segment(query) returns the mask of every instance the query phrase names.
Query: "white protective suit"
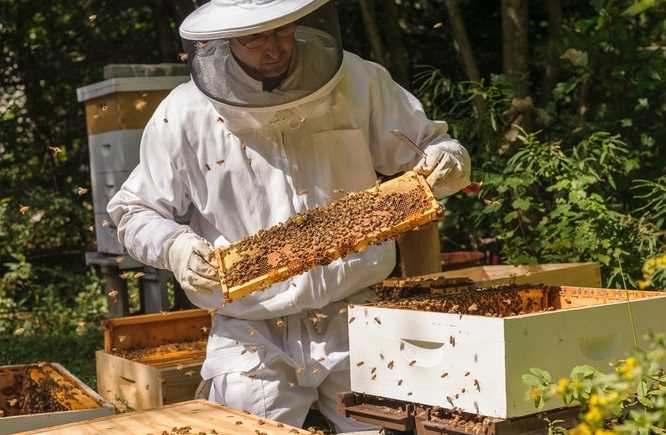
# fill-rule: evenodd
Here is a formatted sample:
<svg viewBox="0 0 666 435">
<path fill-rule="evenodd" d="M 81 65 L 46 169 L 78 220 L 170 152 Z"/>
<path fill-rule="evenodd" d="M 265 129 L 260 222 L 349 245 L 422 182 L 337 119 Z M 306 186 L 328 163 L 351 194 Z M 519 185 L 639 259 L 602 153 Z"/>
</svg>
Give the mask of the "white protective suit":
<svg viewBox="0 0 666 435">
<path fill-rule="evenodd" d="M 145 129 L 141 144 L 140 163 L 107 208 L 130 255 L 148 265 L 166 269 L 166 242 L 183 227 L 174 220 L 190 211 L 192 230 L 219 248 L 283 221 L 296 214 L 333 201 L 348 192 L 366 189 L 376 182 L 376 173 L 390 175 L 413 168 L 419 159 L 415 152 L 389 132 L 398 129 L 419 144 L 445 144 L 453 150 L 451 158 L 457 161 L 467 152 L 446 134 L 446 124 L 428 121 L 417 99 L 394 82 L 384 68 L 345 51 L 343 63 L 334 78 L 316 92 L 292 104 L 252 111 L 212 102 L 191 81 L 178 87 L 160 104 Z M 222 305 L 222 292 L 187 291 L 188 297 L 199 307 L 217 310 L 201 375 L 213 381 L 209 399 L 300 427 L 312 402 L 319 400 L 319 408 L 342 432 L 367 427 L 335 414 L 335 393 L 349 389 L 347 317 L 345 303 L 368 301 L 372 296 L 367 287 L 386 278 L 396 264 L 394 242 L 389 242 L 314 269 L 228 305 Z M 463 186 L 469 184 L 469 171 L 459 180 L 452 180 Z"/>
</svg>

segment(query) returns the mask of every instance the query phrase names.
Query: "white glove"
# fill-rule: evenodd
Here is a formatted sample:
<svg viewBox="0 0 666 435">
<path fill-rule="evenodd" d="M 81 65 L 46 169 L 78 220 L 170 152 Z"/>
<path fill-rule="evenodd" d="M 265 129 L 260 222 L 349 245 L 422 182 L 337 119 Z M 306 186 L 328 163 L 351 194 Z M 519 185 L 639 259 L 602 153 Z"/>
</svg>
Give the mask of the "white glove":
<svg viewBox="0 0 666 435">
<path fill-rule="evenodd" d="M 436 198 L 439 199 L 449 196 L 461 190 L 470 184 L 471 166 L 470 158 L 468 152 L 456 141 L 449 139 L 449 140 L 429 145 L 425 149 L 426 156 L 420 160 L 414 168 L 414 171 L 426 177 L 426 180 L 432 189 Z"/>
<path fill-rule="evenodd" d="M 183 229 L 176 233 L 167 243 L 167 253 L 168 269 L 172 271 L 175 277 L 184 290 L 193 291 L 206 291 L 211 292 L 216 289 L 220 289 L 220 284 L 217 277 L 217 269 L 209 260 L 209 255 L 213 249 L 212 245 L 206 240 L 194 233 L 187 227 L 183 227 Z"/>
</svg>

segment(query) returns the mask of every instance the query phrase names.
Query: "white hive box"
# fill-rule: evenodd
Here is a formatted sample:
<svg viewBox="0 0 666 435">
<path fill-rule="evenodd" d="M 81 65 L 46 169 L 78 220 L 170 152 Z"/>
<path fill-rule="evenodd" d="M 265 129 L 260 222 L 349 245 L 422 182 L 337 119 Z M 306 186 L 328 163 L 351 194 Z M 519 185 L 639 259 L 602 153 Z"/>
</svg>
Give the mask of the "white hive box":
<svg viewBox="0 0 666 435">
<path fill-rule="evenodd" d="M 642 337 L 649 332 L 666 332 L 666 293 L 574 287 L 561 287 L 548 296 L 541 296 L 533 290 L 528 290 L 538 303 L 547 304 L 556 310 L 500 318 L 376 307 L 371 304 L 349 307 L 349 319 L 351 389 L 355 392 L 435 406 L 500 418 L 517 417 L 536 413 L 533 403 L 526 400 L 526 388 L 520 377 L 533 367 L 549 370 L 554 379 L 567 375 L 574 366 L 584 364 L 607 370 L 609 362 L 625 356 L 634 346 L 629 310 L 631 310 L 638 336 Z M 563 407 L 562 403 L 553 400 L 545 410 Z"/>
</svg>

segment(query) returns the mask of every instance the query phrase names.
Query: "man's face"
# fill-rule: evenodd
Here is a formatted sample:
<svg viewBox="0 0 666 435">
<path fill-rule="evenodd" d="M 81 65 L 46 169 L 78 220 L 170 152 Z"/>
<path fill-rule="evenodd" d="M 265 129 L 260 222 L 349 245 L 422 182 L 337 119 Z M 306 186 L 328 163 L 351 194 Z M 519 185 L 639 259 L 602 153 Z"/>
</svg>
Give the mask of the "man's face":
<svg viewBox="0 0 666 435">
<path fill-rule="evenodd" d="M 234 55 L 246 72 L 256 80 L 261 80 L 279 77 L 287 72 L 295 44 L 294 33 L 297 25 L 292 23 L 273 30 L 256 34 L 231 39 L 231 49 Z"/>
</svg>

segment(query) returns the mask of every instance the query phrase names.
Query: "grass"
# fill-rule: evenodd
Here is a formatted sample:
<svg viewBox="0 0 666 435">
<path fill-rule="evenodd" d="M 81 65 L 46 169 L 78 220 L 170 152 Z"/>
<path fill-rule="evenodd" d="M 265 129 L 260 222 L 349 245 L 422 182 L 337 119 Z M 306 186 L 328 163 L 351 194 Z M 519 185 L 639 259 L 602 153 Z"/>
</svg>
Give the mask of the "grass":
<svg viewBox="0 0 666 435">
<path fill-rule="evenodd" d="M 101 331 L 92 329 L 81 335 L 7 336 L 0 336 L 0 365 L 31 363 L 44 361 L 59 363 L 91 388 L 96 390 L 95 350 L 103 348 L 103 337 Z"/>
</svg>

